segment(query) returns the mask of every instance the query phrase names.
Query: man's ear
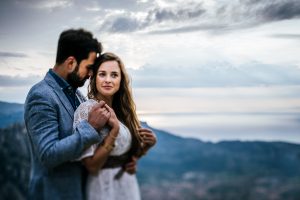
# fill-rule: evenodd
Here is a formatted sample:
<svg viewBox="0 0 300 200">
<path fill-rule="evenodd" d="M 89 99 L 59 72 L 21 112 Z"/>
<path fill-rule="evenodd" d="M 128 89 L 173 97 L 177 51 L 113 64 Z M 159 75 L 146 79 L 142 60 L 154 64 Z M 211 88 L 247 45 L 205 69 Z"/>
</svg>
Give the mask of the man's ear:
<svg viewBox="0 0 300 200">
<path fill-rule="evenodd" d="M 66 67 L 67 65 L 68 72 L 73 72 L 77 65 L 77 61 L 76 61 L 75 57 L 72 56 L 68 57 L 65 61 Z"/>
</svg>

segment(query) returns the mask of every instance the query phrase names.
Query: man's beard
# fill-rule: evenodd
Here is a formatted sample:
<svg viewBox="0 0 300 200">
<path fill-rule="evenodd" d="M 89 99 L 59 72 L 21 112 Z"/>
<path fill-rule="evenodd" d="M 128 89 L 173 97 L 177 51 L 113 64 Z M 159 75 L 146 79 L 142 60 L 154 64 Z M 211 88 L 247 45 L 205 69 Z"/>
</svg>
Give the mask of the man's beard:
<svg viewBox="0 0 300 200">
<path fill-rule="evenodd" d="M 87 79 L 89 78 L 87 77 L 86 77 L 82 79 L 78 76 L 79 66 L 78 64 L 75 69 L 70 74 L 69 73 L 67 77 L 67 81 L 71 86 L 75 88 L 82 87 Z"/>
</svg>

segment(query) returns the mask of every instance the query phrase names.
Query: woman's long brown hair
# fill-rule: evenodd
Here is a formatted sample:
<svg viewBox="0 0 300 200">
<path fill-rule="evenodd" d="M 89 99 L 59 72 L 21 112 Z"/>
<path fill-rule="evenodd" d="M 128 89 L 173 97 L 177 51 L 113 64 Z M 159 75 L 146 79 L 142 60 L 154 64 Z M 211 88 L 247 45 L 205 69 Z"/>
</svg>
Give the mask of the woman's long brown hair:
<svg viewBox="0 0 300 200">
<path fill-rule="evenodd" d="M 98 92 L 96 86 L 96 79 L 98 70 L 102 63 L 109 61 L 115 61 L 118 63 L 121 73 L 121 81 L 119 90 L 115 94 L 113 98 L 112 107 L 118 118 L 123 123 L 127 126 L 132 136 L 132 145 L 131 152 L 137 156 L 141 156 L 142 152 L 141 139 L 137 130 L 140 126 L 140 123 L 137 117 L 136 112 L 136 107 L 134 102 L 130 85 L 130 81 L 124 65 L 120 58 L 116 55 L 112 53 L 103 53 L 95 62 L 93 68 L 93 74 L 90 79 L 90 83 L 88 87 L 88 99 L 96 99 Z"/>
</svg>

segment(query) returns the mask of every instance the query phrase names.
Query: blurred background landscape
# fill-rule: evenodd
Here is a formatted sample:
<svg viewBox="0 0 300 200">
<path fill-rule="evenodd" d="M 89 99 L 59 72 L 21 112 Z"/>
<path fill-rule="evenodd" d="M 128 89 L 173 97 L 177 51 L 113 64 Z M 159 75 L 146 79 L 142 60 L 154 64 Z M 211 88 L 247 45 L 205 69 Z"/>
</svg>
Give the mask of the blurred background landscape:
<svg viewBox="0 0 300 200">
<path fill-rule="evenodd" d="M 242 200 L 264 200 L 268 199 L 277 200 L 281 199 L 288 200 L 295 200 L 300 198 L 300 145 L 286 142 L 267 142 L 257 141 L 253 142 L 227 141 L 214 143 L 201 141 L 197 139 L 180 137 L 168 132 L 151 127 L 143 121 L 142 126 L 153 129 L 158 139 L 157 145 L 144 157 L 139 161 L 138 170 L 138 179 L 141 189 L 142 199 L 147 200 L 153 199 L 164 200 L 200 199 L 211 200 Z M 28 147 L 26 141 L 26 130 L 22 122 L 23 105 L 0 102 L 0 117 L 1 121 L 0 138 L 0 157 L 2 161 L 0 165 L 0 195 L 1 199 L 26 199 L 27 189 L 30 167 L 30 161 Z M 6 110 L 10 111 L 8 115 Z"/>
<path fill-rule="evenodd" d="M 105 51 L 114 52 L 122 58 L 132 80 L 133 92 L 140 120 L 155 130 L 158 137 L 157 146 L 144 158 L 140 161 L 138 176 L 141 186 L 143 199 L 272 199 L 300 199 L 299 169 L 300 119 L 300 0 L 234 0 L 230 1 L 220 0 L 109 0 L 0 0 L 0 155 L 2 159 L 0 181 L 0 199 L 24 199 L 30 166 L 23 122 L 23 103 L 31 86 L 42 79 L 47 71 L 54 66 L 58 36 L 64 30 L 70 28 L 84 28 L 91 31 L 102 43 Z M 79 89 L 85 94 L 87 85 Z"/>
</svg>

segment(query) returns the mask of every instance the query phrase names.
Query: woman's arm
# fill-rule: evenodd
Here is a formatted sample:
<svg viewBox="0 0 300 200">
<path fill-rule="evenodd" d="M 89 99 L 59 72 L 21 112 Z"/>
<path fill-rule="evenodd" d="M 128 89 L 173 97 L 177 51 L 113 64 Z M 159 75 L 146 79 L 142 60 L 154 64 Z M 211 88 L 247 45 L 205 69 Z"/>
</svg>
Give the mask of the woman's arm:
<svg viewBox="0 0 300 200">
<path fill-rule="evenodd" d="M 118 134 L 119 130 L 115 128 L 112 128 L 110 132 L 106 138 L 105 138 L 103 143 L 97 148 L 93 156 L 87 157 L 83 159 L 83 162 L 88 171 L 93 174 L 97 172 L 105 163 L 110 153 L 113 149 L 116 136 L 113 136 Z"/>
<path fill-rule="evenodd" d="M 106 161 L 109 156 L 110 152 L 113 150 L 115 141 L 119 133 L 119 122 L 114 112 L 111 108 L 107 106 L 107 109 L 111 112 L 111 116 L 108 121 L 108 125 L 112 127 L 109 133 L 104 140 L 104 142 L 98 147 L 93 155 L 89 157 L 83 158 L 83 162 L 88 171 L 93 174 L 97 172 L 98 170 L 102 168 Z"/>
</svg>

